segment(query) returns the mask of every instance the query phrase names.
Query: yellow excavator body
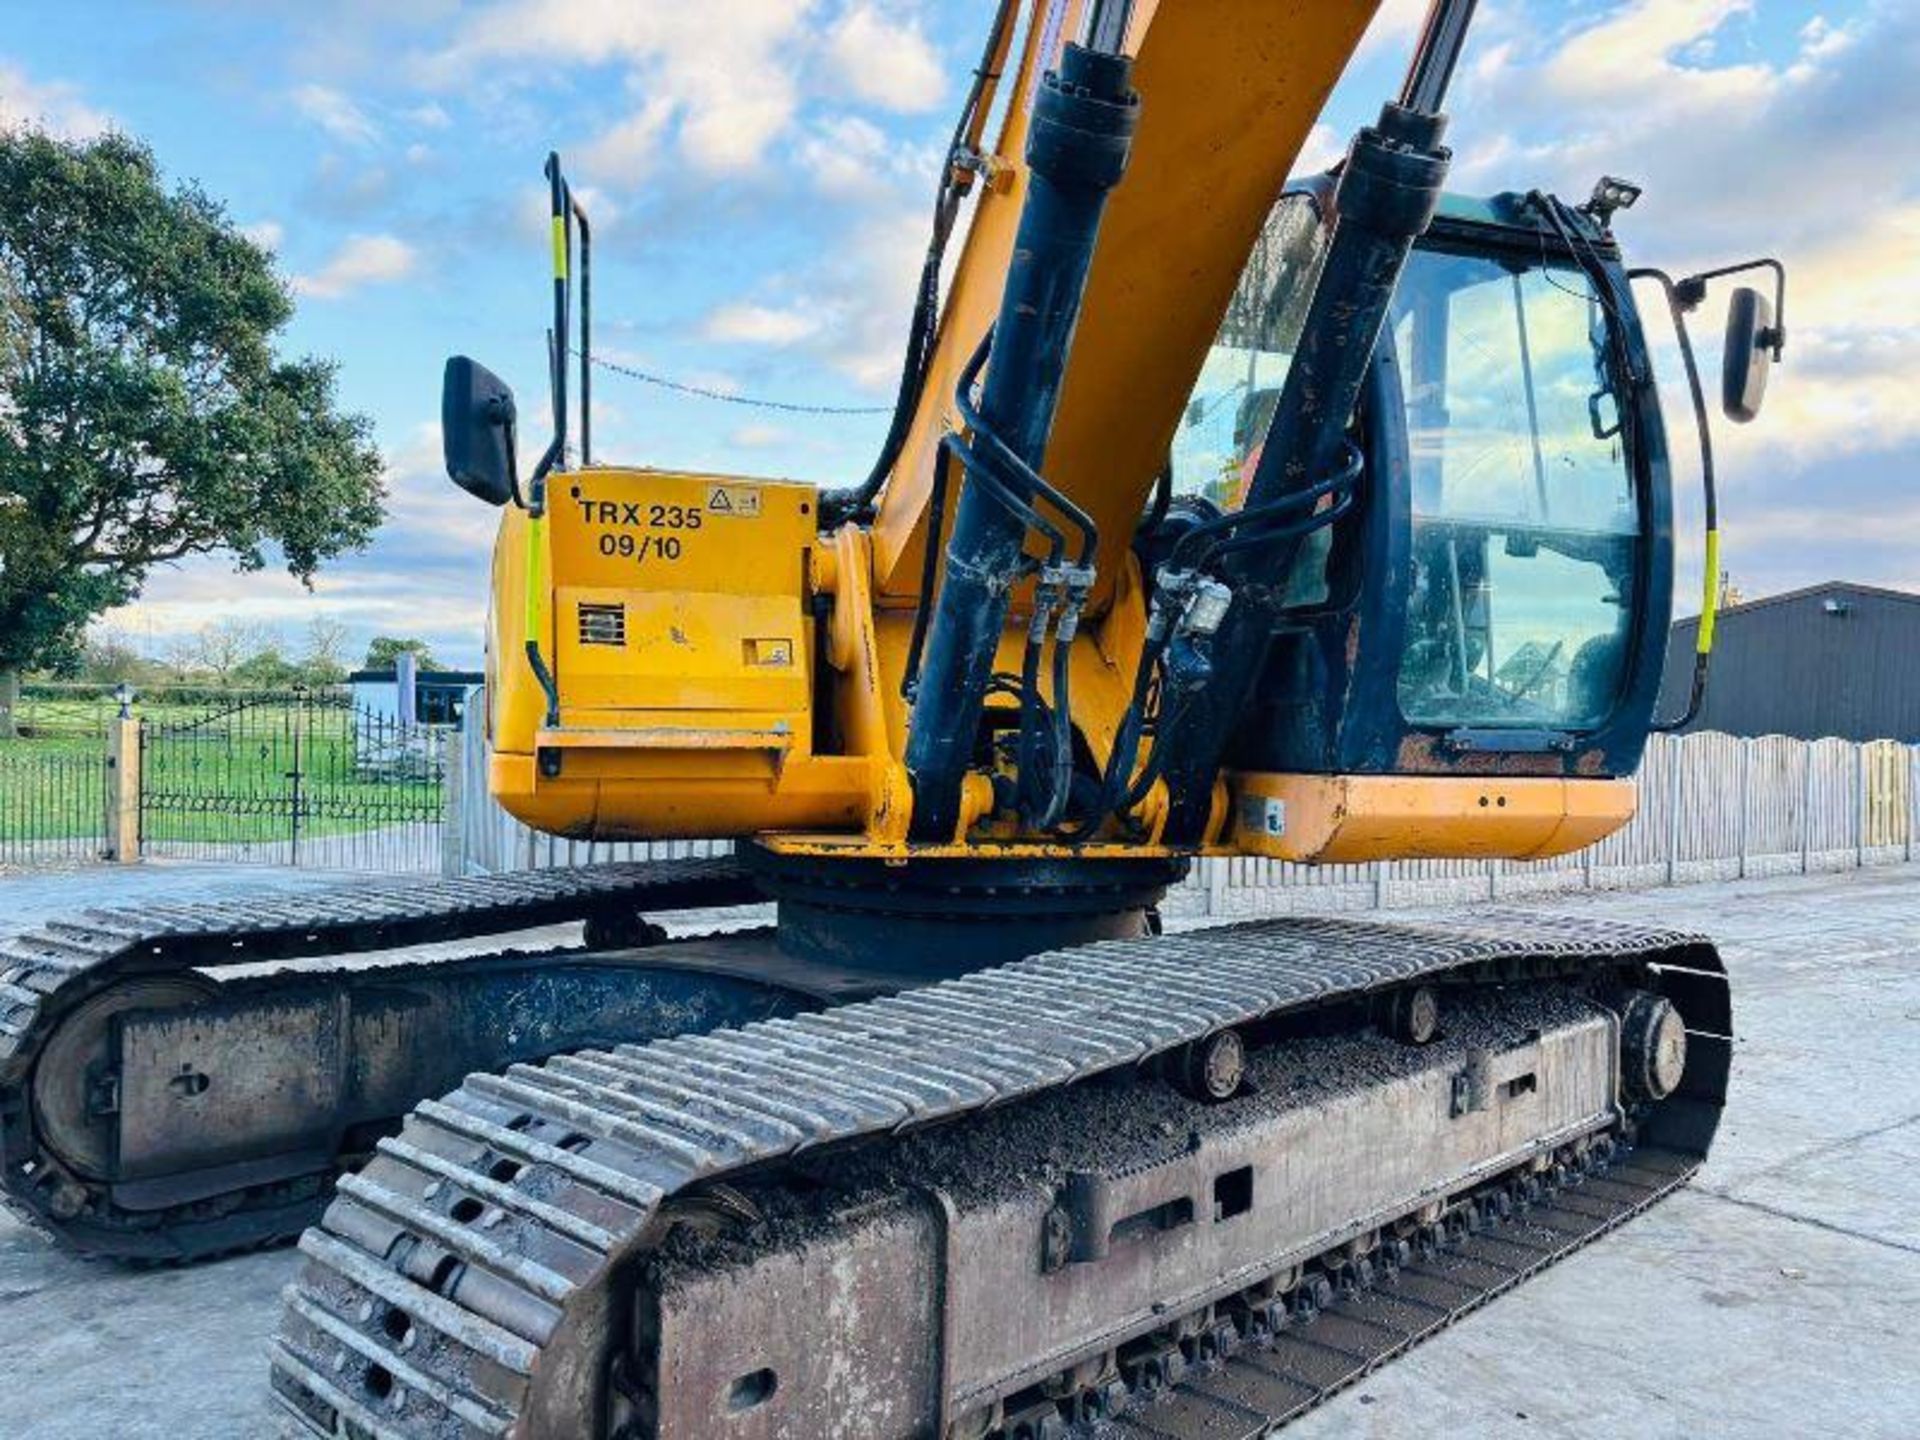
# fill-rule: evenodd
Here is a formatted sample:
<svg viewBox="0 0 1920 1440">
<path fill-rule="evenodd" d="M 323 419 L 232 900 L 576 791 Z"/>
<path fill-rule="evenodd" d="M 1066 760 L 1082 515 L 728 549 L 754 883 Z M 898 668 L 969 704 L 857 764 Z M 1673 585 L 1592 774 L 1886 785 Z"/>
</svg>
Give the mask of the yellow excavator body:
<svg viewBox="0 0 1920 1440">
<path fill-rule="evenodd" d="M 1081 0 L 1035 6 L 1007 78 L 1013 97 L 996 145 L 980 160 L 978 205 L 951 283 L 925 388 L 871 524 L 820 533 L 813 486 L 752 478 L 589 467 L 559 475 L 543 520 L 509 506 L 495 555 L 489 656 L 490 788 L 504 808 L 539 831 L 585 840 L 772 837 L 819 832 L 897 852 L 905 843 L 913 795 L 905 769 L 908 705 L 901 693 L 925 568 L 934 470 L 944 437 L 965 428 L 953 399 L 966 363 L 995 322 L 1027 189 L 1031 93 L 1083 21 Z M 1287 5 L 1254 0 L 1188 0 L 1135 7 L 1130 26 L 1141 118 L 1130 165 L 1101 226 L 1047 452 L 1047 477 L 1090 516 L 1100 536 L 1085 624 L 1072 645 L 1073 723 L 1097 763 L 1106 763 L 1120 728 L 1147 625 L 1146 591 L 1128 544 L 1252 248 L 1332 88 L 1377 7 L 1373 0 Z M 1481 776 L 1324 776 L 1229 770 L 1204 849 L 1302 860 L 1359 861 L 1451 855 L 1542 860 L 1592 843 L 1631 819 L 1631 788 L 1615 780 L 1511 782 L 1494 794 Z M 973 784 L 951 845 L 1047 846 L 1046 838 L 991 820 L 992 794 Z M 1288 793 L 1303 826 L 1282 837 L 1234 821 L 1251 799 Z M 1014 601 L 997 669 L 1017 669 L 1031 584 Z M 551 658 L 556 705 L 523 658 L 529 639 Z M 1150 794 L 1136 813 L 1150 837 L 1165 796 Z"/>
</svg>

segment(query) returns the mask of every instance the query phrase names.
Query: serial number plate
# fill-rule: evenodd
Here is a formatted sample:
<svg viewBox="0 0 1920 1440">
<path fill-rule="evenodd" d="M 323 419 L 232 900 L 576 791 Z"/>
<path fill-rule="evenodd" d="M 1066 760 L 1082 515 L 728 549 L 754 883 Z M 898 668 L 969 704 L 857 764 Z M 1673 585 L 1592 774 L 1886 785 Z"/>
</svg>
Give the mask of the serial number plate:
<svg viewBox="0 0 1920 1440">
<path fill-rule="evenodd" d="M 716 485 L 709 488 L 702 504 L 576 499 L 582 521 L 595 535 L 596 548 L 603 557 L 625 559 L 638 563 L 672 563 L 685 557 L 688 536 L 705 528 L 711 520 L 757 518 L 761 512 L 761 491 L 755 486 Z"/>
</svg>

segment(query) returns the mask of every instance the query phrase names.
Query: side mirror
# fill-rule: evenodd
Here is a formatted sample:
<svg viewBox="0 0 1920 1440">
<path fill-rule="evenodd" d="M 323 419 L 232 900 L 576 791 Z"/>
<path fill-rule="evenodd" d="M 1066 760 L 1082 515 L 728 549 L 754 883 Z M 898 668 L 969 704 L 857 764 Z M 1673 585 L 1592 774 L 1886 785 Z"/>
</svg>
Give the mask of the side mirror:
<svg viewBox="0 0 1920 1440">
<path fill-rule="evenodd" d="M 1748 423 L 1759 415 L 1765 395 L 1777 337 L 1773 308 L 1765 296 L 1751 287 L 1735 288 L 1729 306 L 1723 357 L 1723 411 L 1729 419 L 1739 423 Z"/>
<path fill-rule="evenodd" d="M 515 404 L 511 388 L 483 366 L 465 356 L 450 357 L 444 371 L 442 405 L 443 453 L 448 476 L 462 489 L 495 507 L 519 500 L 515 452 Z"/>
</svg>

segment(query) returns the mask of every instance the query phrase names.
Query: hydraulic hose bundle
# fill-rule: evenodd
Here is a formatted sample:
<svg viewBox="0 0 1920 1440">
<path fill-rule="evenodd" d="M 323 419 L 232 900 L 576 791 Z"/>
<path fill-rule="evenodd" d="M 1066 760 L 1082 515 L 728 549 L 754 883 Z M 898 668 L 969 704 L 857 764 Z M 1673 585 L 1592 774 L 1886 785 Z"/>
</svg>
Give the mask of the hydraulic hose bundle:
<svg viewBox="0 0 1920 1440">
<path fill-rule="evenodd" d="M 1102 6 L 1089 35 L 1112 38 L 1113 51 L 1068 44 L 1059 69 L 1045 77 L 1035 103 L 1027 157 L 1032 175 L 998 321 L 962 378 L 957 404 L 970 434 L 945 446 L 942 469 L 958 460 L 964 477 L 937 599 L 926 601 L 924 649 L 916 645 L 915 694 L 906 758 L 914 789 L 913 839 L 934 842 L 952 840 L 960 822 L 962 783 L 974 759 L 986 697 L 996 685 L 995 659 L 1015 584 L 1031 574 L 1038 579 L 1022 671 L 1019 802 L 1029 821 L 1050 828 L 1065 814 L 1071 779 L 1070 704 L 1065 689 L 1071 643 L 1091 580 L 1089 565 L 1097 538 L 1090 520 L 1039 474 L 1105 201 L 1124 173 L 1138 113 L 1129 59 L 1117 50 L 1126 7 Z M 1052 713 L 1042 722 L 1038 686 L 1042 650 L 1050 637 L 1054 648 Z M 1037 507 L 1041 502 L 1060 512 L 1081 535 L 1074 563 L 1063 563 L 1065 536 Z M 1048 556 L 1036 569 L 1027 559 L 1028 538 L 1038 532 Z M 984 366 L 985 376 L 977 406 L 970 393 Z M 1046 782 L 1034 773 L 1052 766 Z"/>
</svg>

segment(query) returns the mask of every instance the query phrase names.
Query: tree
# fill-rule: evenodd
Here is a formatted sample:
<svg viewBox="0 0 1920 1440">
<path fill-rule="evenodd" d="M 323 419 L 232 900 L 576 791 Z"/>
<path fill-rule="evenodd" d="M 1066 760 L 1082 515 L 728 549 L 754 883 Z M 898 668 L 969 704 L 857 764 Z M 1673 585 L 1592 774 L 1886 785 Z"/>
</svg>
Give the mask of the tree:
<svg viewBox="0 0 1920 1440">
<path fill-rule="evenodd" d="M 70 143 L 31 130 L 0 131 L 0 671 L 73 662 L 90 618 L 137 595 L 151 567 L 195 555 L 228 553 L 240 571 L 260 571 L 275 551 L 290 573 L 308 582 L 322 562 L 367 543 L 381 520 L 384 491 L 369 419 L 336 408 L 334 365 L 315 358 L 281 361 L 272 344 L 292 315 L 292 297 L 263 248 L 237 231 L 222 206 L 192 184 L 166 190 L 150 149 L 123 135 Z"/>
<path fill-rule="evenodd" d="M 283 664 L 276 639 L 263 625 L 241 620 L 225 620 L 206 625 L 195 633 L 188 653 L 191 668 L 211 677 L 222 685 L 242 680 L 240 671 L 252 661 L 269 654 L 277 664 Z"/>
<path fill-rule="evenodd" d="M 400 655 L 409 653 L 414 656 L 417 667 L 421 670 L 435 670 L 440 668 L 432 654 L 428 643 L 420 639 L 379 636 L 370 642 L 365 659 L 365 668 L 369 670 L 392 670 L 396 668 Z"/>
<path fill-rule="evenodd" d="M 131 640 L 123 634 L 110 628 L 102 628 L 89 635 L 85 641 L 79 673 L 87 681 L 106 683 L 140 683 L 145 680 L 150 667 Z"/>
<path fill-rule="evenodd" d="M 306 683 L 306 673 L 303 667 L 287 659 L 275 644 L 250 655 L 232 669 L 230 679 L 235 686 L 251 690 L 289 690 Z"/>
<path fill-rule="evenodd" d="M 337 685 L 345 680 L 348 633 L 345 626 L 328 616 L 320 615 L 310 620 L 300 664 L 304 682 L 315 687 Z"/>
</svg>

